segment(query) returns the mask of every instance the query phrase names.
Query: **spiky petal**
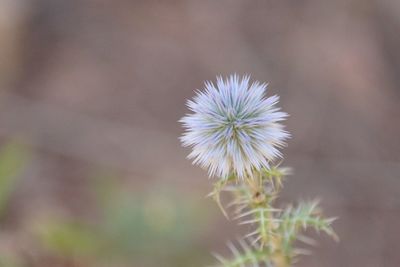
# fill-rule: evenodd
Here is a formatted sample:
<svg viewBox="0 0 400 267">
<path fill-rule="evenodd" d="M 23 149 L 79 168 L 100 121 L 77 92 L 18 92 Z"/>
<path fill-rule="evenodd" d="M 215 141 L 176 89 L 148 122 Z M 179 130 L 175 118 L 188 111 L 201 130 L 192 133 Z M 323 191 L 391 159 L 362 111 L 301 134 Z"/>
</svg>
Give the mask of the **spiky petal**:
<svg viewBox="0 0 400 267">
<path fill-rule="evenodd" d="M 282 112 L 276 106 L 280 97 L 276 95 L 266 98 L 265 93 L 268 85 L 257 82 L 249 83 L 249 76 L 240 78 L 236 75 L 232 75 L 224 80 L 218 76 L 216 85 L 210 82 L 205 82 L 205 91 L 198 91 L 195 97 L 187 102 L 187 106 L 193 113 L 185 116 L 180 121 L 185 129 L 185 133 L 180 138 L 183 145 L 194 148 L 188 157 L 195 163 L 208 170 L 210 176 L 217 176 L 224 179 L 231 175 L 241 178 L 252 175 L 255 171 L 259 171 L 263 168 L 269 168 L 269 163 L 282 155 L 278 149 L 285 145 L 285 140 L 289 137 L 289 133 L 285 131 L 280 123 L 287 117 L 287 113 Z"/>
</svg>

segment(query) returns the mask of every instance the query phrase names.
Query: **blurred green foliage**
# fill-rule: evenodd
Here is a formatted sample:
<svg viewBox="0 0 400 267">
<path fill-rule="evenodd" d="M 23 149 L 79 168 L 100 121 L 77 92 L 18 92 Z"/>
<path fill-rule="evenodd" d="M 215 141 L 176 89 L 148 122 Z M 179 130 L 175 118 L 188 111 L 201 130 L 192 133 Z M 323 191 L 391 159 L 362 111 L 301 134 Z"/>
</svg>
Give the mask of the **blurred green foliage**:
<svg viewBox="0 0 400 267">
<path fill-rule="evenodd" d="M 17 179 L 18 175 L 22 170 L 27 158 L 27 151 L 25 147 L 16 141 L 10 141 L 1 149 L 0 154 L 0 217 L 3 217 L 8 201 L 10 197 L 16 186 Z"/>
<path fill-rule="evenodd" d="M 0 266 L 3 267 L 21 267 L 23 266 L 19 261 L 14 255 L 2 255 L 4 254 L 0 255 Z"/>
<path fill-rule="evenodd" d="M 161 185 L 155 185 L 151 192 L 133 192 L 117 182 L 116 178 L 106 177 L 102 179 L 94 179 L 93 189 L 98 210 L 96 218 L 88 222 L 81 220 L 55 219 L 40 226 L 42 230 L 37 232 L 39 238 L 45 249 L 65 258 L 78 258 L 85 259 L 86 265 L 91 261 L 91 266 L 159 266 L 161 261 L 165 267 L 183 267 L 198 266 L 205 263 L 209 256 L 206 249 L 202 247 L 200 239 L 206 229 L 205 225 L 209 220 L 208 214 L 200 203 L 187 196 L 180 196 L 180 192 L 176 192 Z"/>
<path fill-rule="evenodd" d="M 29 154 L 27 148 L 21 143 L 17 140 L 11 140 L 4 144 L 0 151 L 0 222 L 2 222 L 7 213 L 7 210 L 12 194 L 16 189 L 19 175 L 21 174 L 26 164 L 27 159 Z M 14 255 L 8 254 L 1 251 L 0 256 L 0 267 L 20 267 L 21 263 L 19 259 Z"/>
<path fill-rule="evenodd" d="M 23 228 L 9 229 L 0 228 L 0 267 L 72 266 L 99 267 L 122 266 L 159 267 L 187 267 L 204 265 L 212 260 L 205 246 L 203 236 L 207 235 L 207 226 L 213 213 L 207 210 L 203 198 L 190 195 L 165 184 L 155 184 L 144 189 L 130 188 L 115 175 L 107 175 L 105 171 L 94 177 L 88 178 L 88 194 L 93 203 L 82 203 L 86 215 L 78 216 L 72 213 L 40 211 L 32 220 L 25 222 Z M 0 150 L 0 219 L 8 214 L 7 210 L 13 200 L 12 195 L 20 184 L 18 180 L 30 154 L 27 148 L 15 140 L 5 144 Z M 11 236 L 7 241 L 1 234 Z M 27 251 L 19 250 L 22 246 Z M 57 210 L 61 207 L 53 206 Z M 13 242 L 17 245 L 15 250 Z"/>
<path fill-rule="evenodd" d="M 59 254 L 65 257 L 85 256 L 86 255 L 93 254 L 96 250 L 99 244 L 98 242 L 98 238 L 95 232 L 84 226 L 79 223 L 68 222 L 68 220 L 64 221 L 50 221 L 43 224 L 40 233 L 41 240 L 45 245 L 46 247 Z"/>
</svg>

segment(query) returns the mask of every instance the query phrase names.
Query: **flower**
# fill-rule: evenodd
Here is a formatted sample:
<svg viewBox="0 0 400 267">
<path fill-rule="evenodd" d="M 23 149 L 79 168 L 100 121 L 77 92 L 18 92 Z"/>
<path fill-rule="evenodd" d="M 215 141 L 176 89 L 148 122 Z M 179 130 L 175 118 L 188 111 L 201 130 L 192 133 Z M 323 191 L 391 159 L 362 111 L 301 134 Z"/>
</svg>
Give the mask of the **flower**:
<svg viewBox="0 0 400 267">
<path fill-rule="evenodd" d="M 211 82 L 205 82 L 205 91 L 197 91 L 195 98 L 187 102 L 187 106 L 194 113 L 185 115 L 180 121 L 186 131 L 180 138 L 183 146 L 194 148 L 188 156 L 194 163 L 208 170 L 209 176 L 216 176 L 225 179 L 230 175 L 234 175 L 240 179 L 250 176 L 264 168 L 269 168 L 269 163 L 278 157 L 283 157 L 278 149 L 285 145 L 285 141 L 290 135 L 279 122 L 283 121 L 288 115 L 275 106 L 280 98 L 276 95 L 266 98 L 264 95 L 267 88 L 265 83 L 261 84 L 257 81 L 249 84 L 250 76 L 245 76 L 240 79 L 236 74 L 224 79 L 218 76 L 216 86 Z"/>
</svg>

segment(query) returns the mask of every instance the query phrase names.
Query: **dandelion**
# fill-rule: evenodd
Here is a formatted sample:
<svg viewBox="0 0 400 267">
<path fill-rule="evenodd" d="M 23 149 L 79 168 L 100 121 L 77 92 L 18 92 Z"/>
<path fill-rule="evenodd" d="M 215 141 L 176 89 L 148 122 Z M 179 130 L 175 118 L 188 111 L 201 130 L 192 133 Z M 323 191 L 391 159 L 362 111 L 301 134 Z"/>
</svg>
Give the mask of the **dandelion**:
<svg viewBox="0 0 400 267">
<path fill-rule="evenodd" d="M 277 158 L 283 157 L 278 149 L 285 145 L 285 140 L 289 137 L 289 133 L 283 129 L 283 125 L 280 124 L 288 115 L 276 106 L 280 98 L 276 95 L 266 98 L 265 93 L 267 88 L 266 84 L 257 82 L 249 83 L 250 77 L 246 76 L 240 78 L 236 75 L 232 75 L 225 80 L 218 76 L 216 86 L 211 82 L 205 82 L 205 91 L 198 91 L 194 99 L 187 102 L 187 106 L 193 113 L 185 116 L 180 121 L 185 129 L 185 133 L 180 138 L 183 145 L 194 148 L 187 158 L 193 159 L 193 163 L 199 165 L 203 168 L 208 170 L 210 176 L 217 176 L 225 179 L 230 175 L 234 175 L 240 179 L 247 177 L 252 177 L 254 173 L 269 167 L 270 162 Z"/>
</svg>

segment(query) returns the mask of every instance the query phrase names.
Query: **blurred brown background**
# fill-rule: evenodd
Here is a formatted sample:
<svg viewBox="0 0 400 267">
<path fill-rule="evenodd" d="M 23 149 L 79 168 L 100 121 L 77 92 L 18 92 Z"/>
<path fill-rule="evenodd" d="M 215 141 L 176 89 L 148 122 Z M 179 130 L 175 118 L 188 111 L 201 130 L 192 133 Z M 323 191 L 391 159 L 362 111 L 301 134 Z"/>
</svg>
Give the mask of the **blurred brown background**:
<svg viewBox="0 0 400 267">
<path fill-rule="evenodd" d="M 181 148 L 178 139 L 182 130 L 177 120 L 186 113 L 185 100 L 193 96 L 193 90 L 202 88 L 204 80 L 214 80 L 216 75 L 251 74 L 253 79 L 269 82 L 269 94 L 280 94 L 282 109 L 291 114 L 286 126 L 293 136 L 284 152 L 286 165 L 294 167 L 295 175 L 287 179 L 282 202 L 321 197 L 326 214 L 341 217 L 334 225 L 342 241 L 336 244 L 322 235 L 313 256 L 304 257 L 296 266 L 344 266 L 383 267 L 400 265 L 400 25 L 400 0 L 281 1 L 221 1 L 35 0 L 0 0 L 0 6 L 0 209 L 0 266 L 116 266 L 150 267 L 155 266 L 204 266 L 214 263 L 209 251 L 226 252 L 225 242 L 245 230 L 225 220 L 211 200 L 203 198 L 212 187 L 206 173 L 185 159 L 189 150 Z"/>
</svg>

